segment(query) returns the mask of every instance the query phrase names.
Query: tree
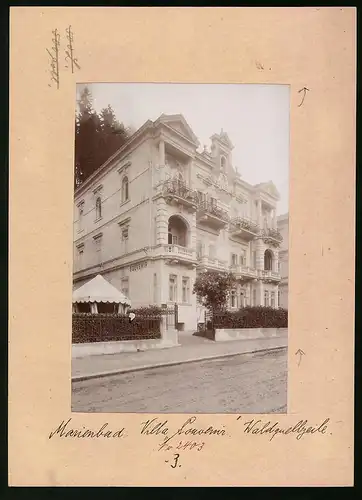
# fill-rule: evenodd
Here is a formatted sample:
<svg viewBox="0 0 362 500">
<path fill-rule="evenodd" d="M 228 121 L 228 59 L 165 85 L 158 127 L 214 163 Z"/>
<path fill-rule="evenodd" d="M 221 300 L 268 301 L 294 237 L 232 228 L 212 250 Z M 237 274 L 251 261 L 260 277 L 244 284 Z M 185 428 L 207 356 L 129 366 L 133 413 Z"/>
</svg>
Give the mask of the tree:
<svg viewBox="0 0 362 500">
<path fill-rule="evenodd" d="M 123 124 L 118 121 L 114 111 L 109 104 L 107 108 L 103 108 L 99 114 L 100 126 L 99 156 L 98 160 L 101 166 L 106 161 L 120 148 L 125 144 L 129 137 L 128 131 Z"/>
<path fill-rule="evenodd" d="M 227 306 L 227 303 L 230 292 L 235 285 L 236 281 L 235 276 L 231 273 L 222 273 L 209 271 L 198 274 L 193 287 L 193 293 L 197 295 L 201 301 L 202 304 L 211 312 L 225 310 Z"/>
<path fill-rule="evenodd" d="M 93 106 L 93 101 L 91 93 L 88 87 L 84 87 L 78 102 L 78 112 L 76 113 L 75 132 L 75 170 L 74 183 L 76 188 L 91 175 L 116 152 L 119 148 L 123 146 L 130 136 L 128 129 L 121 123 L 117 119 L 113 109 L 110 105 L 102 109 L 98 115 Z"/>
<path fill-rule="evenodd" d="M 76 115 L 75 128 L 75 187 L 79 186 L 82 182 L 92 174 L 99 166 L 98 156 L 99 146 L 100 122 L 98 115 L 93 108 L 91 91 L 85 86 L 78 102 L 78 111 Z"/>
</svg>

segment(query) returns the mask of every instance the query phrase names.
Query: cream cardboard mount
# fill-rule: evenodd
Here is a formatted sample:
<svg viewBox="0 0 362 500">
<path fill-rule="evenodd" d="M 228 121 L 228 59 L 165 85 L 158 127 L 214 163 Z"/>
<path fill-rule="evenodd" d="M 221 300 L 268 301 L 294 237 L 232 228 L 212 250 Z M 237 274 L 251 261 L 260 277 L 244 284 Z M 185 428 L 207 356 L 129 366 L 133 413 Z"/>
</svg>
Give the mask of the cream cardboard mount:
<svg viewBox="0 0 362 500">
<path fill-rule="evenodd" d="M 356 74 L 355 69 L 356 14 L 354 8 L 217 8 L 156 8 L 152 9 L 13 7 L 10 14 L 10 174 L 9 365 L 9 484 L 13 486 L 125 486 L 129 485 L 152 486 L 346 486 L 353 485 L 354 263 L 355 121 Z M 76 82 L 180 82 L 215 83 L 285 84 L 290 86 L 290 261 L 288 379 L 288 415 L 208 415 L 72 414 L 69 388 L 71 368 L 71 328 L 74 108 Z M 71 25 L 78 68 L 65 67 L 66 30 Z M 58 69 L 46 48 L 54 55 L 54 29 L 60 37 Z M 300 89 L 309 88 L 302 105 Z M 298 349 L 306 353 L 300 363 Z"/>
</svg>

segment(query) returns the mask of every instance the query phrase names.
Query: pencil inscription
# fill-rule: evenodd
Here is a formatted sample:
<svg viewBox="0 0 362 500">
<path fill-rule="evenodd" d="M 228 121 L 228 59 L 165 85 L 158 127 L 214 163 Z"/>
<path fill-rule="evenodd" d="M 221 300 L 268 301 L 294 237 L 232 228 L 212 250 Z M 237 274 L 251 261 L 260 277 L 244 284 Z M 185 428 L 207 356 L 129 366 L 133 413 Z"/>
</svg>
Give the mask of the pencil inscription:
<svg viewBox="0 0 362 500">
<path fill-rule="evenodd" d="M 60 35 L 57 29 L 52 31 L 53 36 L 52 41 L 53 43 L 51 49 L 46 49 L 50 57 L 50 67 L 51 83 L 48 85 L 51 86 L 53 82 L 57 85 L 58 90 L 60 85 L 59 64 L 59 53 L 60 39 Z"/>
</svg>

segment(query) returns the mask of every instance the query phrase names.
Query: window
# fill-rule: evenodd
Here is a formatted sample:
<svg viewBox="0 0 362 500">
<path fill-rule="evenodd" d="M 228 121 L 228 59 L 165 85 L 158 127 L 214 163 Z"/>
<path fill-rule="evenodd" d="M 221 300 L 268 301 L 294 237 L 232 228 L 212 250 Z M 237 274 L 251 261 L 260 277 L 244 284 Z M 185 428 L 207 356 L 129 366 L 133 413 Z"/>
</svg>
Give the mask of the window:
<svg viewBox="0 0 362 500">
<path fill-rule="evenodd" d="M 182 302 L 184 303 L 188 303 L 189 301 L 190 283 L 190 279 L 187 277 L 183 277 L 182 280 Z"/>
<path fill-rule="evenodd" d="M 203 251 L 202 253 L 203 246 L 201 241 L 197 241 L 197 258 L 201 258 Z"/>
<path fill-rule="evenodd" d="M 153 278 L 153 299 L 154 303 L 157 303 L 157 275 L 158 274 L 154 273 Z"/>
<path fill-rule="evenodd" d="M 264 291 L 264 305 L 265 307 L 269 306 L 269 291 Z"/>
<path fill-rule="evenodd" d="M 278 291 L 278 305 L 280 308 L 281 298 L 281 293 L 282 292 Z"/>
<path fill-rule="evenodd" d="M 238 260 L 237 254 L 232 253 L 231 256 L 231 264 L 232 266 L 236 266 L 237 264 L 237 258 Z"/>
<path fill-rule="evenodd" d="M 225 172 L 226 162 L 226 158 L 223 156 L 221 156 L 220 167 L 222 172 Z"/>
<path fill-rule="evenodd" d="M 126 202 L 129 198 L 129 185 L 128 178 L 129 177 L 125 176 L 122 181 L 121 196 L 121 201 L 122 203 Z"/>
<path fill-rule="evenodd" d="M 213 197 L 210 197 L 210 203 L 212 207 L 217 207 L 217 199 Z"/>
<path fill-rule="evenodd" d="M 84 250 L 84 244 L 81 244 L 81 245 L 77 247 L 77 261 L 78 269 L 81 269 L 83 264 Z"/>
<path fill-rule="evenodd" d="M 271 292 L 271 307 L 274 308 L 275 308 L 275 292 Z"/>
<path fill-rule="evenodd" d="M 123 253 L 127 253 L 128 249 L 128 227 L 127 227 L 123 229 L 122 230 L 122 251 Z"/>
<path fill-rule="evenodd" d="M 252 301 L 253 303 L 251 304 L 255 307 L 257 304 L 256 291 L 254 288 L 252 295 Z"/>
<path fill-rule="evenodd" d="M 172 244 L 177 245 L 178 243 L 178 236 L 176 235 L 172 235 Z"/>
<path fill-rule="evenodd" d="M 102 261 L 102 234 L 99 234 L 93 237 L 95 246 L 96 256 L 96 260 L 97 264 L 100 264 Z"/>
<path fill-rule="evenodd" d="M 102 204 L 101 199 L 99 196 L 96 200 L 96 221 L 100 219 L 101 219 L 102 215 Z"/>
<path fill-rule="evenodd" d="M 216 250 L 214 245 L 212 244 L 210 245 L 209 246 L 209 257 L 212 259 L 214 259 L 216 254 Z"/>
<path fill-rule="evenodd" d="M 78 230 L 79 232 L 82 231 L 83 227 L 83 222 L 84 206 L 84 202 L 81 202 L 78 206 Z"/>
<path fill-rule="evenodd" d="M 241 291 L 240 293 L 239 300 L 239 307 L 245 307 L 246 303 L 246 298 L 245 291 Z"/>
<path fill-rule="evenodd" d="M 245 251 L 241 251 L 240 256 L 240 264 L 241 266 L 245 266 Z"/>
<path fill-rule="evenodd" d="M 236 290 L 232 290 L 231 293 L 231 298 L 230 302 L 231 304 L 231 308 L 233 308 L 237 307 L 236 302 L 237 302 L 236 297 Z"/>
<path fill-rule="evenodd" d="M 273 252 L 272 254 L 271 250 L 266 250 L 264 254 L 264 270 L 272 270 L 273 258 Z"/>
<path fill-rule="evenodd" d="M 127 277 L 122 277 L 121 280 L 121 291 L 128 299 L 129 295 L 129 278 Z"/>
<path fill-rule="evenodd" d="M 169 301 L 173 302 L 177 302 L 177 276 L 175 275 L 170 275 L 169 278 Z"/>
</svg>

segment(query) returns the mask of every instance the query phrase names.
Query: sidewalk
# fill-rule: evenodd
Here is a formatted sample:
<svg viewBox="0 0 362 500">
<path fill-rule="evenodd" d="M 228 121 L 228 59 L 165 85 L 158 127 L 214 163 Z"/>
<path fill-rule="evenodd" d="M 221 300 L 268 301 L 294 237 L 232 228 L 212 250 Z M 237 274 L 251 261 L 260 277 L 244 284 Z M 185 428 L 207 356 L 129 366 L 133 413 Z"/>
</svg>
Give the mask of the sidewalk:
<svg viewBox="0 0 362 500">
<path fill-rule="evenodd" d="M 186 333 L 179 333 L 179 340 L 180 346 L 157 350 L 151 350 L 133 353 L 123 353 L 104 355 L 98 355 L 72 359 L 72 382 L 93 378 L 164 366 L 169 366 L 191 362 L 225 357 L 259 351 L 287 347 L 288 340 L 287 336 L 253 340 L 241 340 L 225 342 L 216 342 Z"/>
</svg>

